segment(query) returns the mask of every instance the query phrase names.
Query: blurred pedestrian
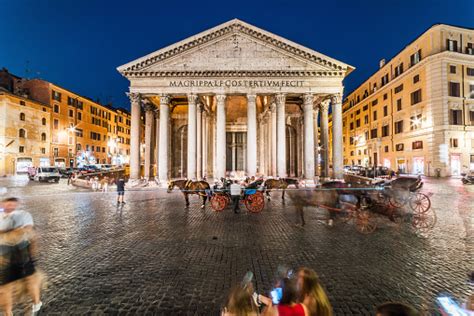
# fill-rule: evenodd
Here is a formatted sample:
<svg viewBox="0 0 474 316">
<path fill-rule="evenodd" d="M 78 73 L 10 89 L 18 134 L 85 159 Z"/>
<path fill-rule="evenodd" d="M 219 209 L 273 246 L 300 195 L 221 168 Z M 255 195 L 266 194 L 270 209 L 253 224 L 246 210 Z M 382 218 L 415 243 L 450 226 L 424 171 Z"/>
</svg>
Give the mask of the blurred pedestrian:
<svg viewBox="0 0 474 316">
<path fill-rule="evenodd" d="M 233 182 L 230 186 L 229 190 L 230 190 L 231 197 L 233 202 L 233 210 L 235 214 L 239 213 L 239 205 L 241 194 L 242 189 L 241 185 L 238 184 L 237 181 L 233 181 Z"/>
<path fill-rule="evenodd" d="M 421 314 L 417 311 L 412 307 L 406 304 L 393 302 L 389 302 L 378 306 L 376 309 L 376 316 L 418 316 Z"/>
<path fill-rule="evenodd" d="M 124 200 L 125 184 L 125 180 L 123 177 L 119 177 L 116 183 L 117 187 L 117 206 L 125 204 Z"/>
<path fill-rule="evenodd" d="M 100 184 L 102 193 L 103 192 L 108 192 L 108 188 L 109 178 L 106 176 L 105 176 L 101 179 Z"/>
<path fill-rule="evenodd" d="M 13 299 L 19 290 L 25 288 L 33 303 L 31 309 L 32 315 L 36 315 L 42 307 L 42 303 L 40 300 L 41 287 L 43 278 L 40 272 L 36 270 L 34 257 L 35 255 L 36 235 L 33 228 L 34 224 L 31 214 L 25 211 L 16 210 L 19 200 L 16 198 L 7 198 L 2 202 L 4 211 L 0 218 L 0 307 L 6 315 L 12 315 Z"/>
<path fill-rule="evenodd" d="M 307 307 L 309 315 L 313 316 L 332 316 L 333 312 L 332 307 L 315 271 L 306 267 L 302 267 L 296 272 L 299 302 L 303 303 Z"/>
<path fill-rule="evenodd" d="M 222 316 L 255 316 L 259 315 L 259 309 L 256 301 L 258 296 L 254 291 L 253 282 L 252 284 L 253 277 L 253 273 L 249 271 L 246 274 L 240 284 L 232 288 L 229 296 L 225 306 L 222 313 Z"/>
<path fill-rule="evenodd" d="M 294 278 L 284 278 L 281 283 L 282 292 L 282 296 L 280 301 L 279 301 L 278 305 L 268 308 L 264 315 L 267 316 L 309 316 L 307 308 L 304 304 L 298 302 L 297 280 Z"/>
</svg>

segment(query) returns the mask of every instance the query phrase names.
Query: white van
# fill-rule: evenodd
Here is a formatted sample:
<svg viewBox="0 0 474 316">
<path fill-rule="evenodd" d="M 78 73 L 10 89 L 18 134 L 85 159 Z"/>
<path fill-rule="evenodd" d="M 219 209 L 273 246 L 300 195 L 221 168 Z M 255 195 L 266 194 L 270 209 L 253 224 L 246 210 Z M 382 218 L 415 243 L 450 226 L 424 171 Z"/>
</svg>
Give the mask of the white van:
<svg viewBox="0 0 474 316">
<path fill-rule="evenodd" d="M 50 181 L 59 182 L 61 176 L 57 167 L 53 167 L 49 166 L 50 167 L 39 167 L 34 169 L 34 172 L 30 171 L 29 172 L 29 176 L 30 180 L 41 182 L 47 181 L 48 182 Z"/>
</svg>

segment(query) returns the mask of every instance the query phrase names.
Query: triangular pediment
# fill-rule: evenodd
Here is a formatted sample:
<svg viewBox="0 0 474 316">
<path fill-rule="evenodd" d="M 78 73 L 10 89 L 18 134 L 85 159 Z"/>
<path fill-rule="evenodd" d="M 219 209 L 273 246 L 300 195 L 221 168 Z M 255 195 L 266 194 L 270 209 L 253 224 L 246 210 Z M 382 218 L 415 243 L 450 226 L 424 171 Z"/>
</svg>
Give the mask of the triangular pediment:
<svg viewBox="0 0 474 316">
<path fill-rule="evenodd" d="M 239 72 L 246 71 L 299 72 L 336 74 L 344 76 L 355 68 L 312 50 L 236 19 L 228 22 L 152 53 L 122 66 L 117 69 L 126 77 L 141 74 L 146 74 L 178 72 L 205 72 L 220 71 Z"/>
</svg>

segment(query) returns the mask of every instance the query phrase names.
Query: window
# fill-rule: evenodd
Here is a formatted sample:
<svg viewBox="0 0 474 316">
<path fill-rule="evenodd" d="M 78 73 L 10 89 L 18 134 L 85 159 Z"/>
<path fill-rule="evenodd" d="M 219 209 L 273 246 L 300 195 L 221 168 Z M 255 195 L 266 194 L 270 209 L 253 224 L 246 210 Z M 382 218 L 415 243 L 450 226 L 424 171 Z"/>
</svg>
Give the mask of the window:
<svg viewBox="0 0 474 316">
<path fill-rule="evenodd" d="M 403 89 L 403 84 L 400 85 L 396 87 L 395 86 L 394 93 L 396 94 L 402 91 Z"/>
<path fill-rule="evenodd" d="M 410 130 L 415 130 L 421 127 L 422 119 L 422 115 L 420 114 L 413 116 L 410 117 Z"/>
<path fill-rule="evenodd" d="M 351 136 L 350 139 L 350 145 L 353 145 L 354 143 L 354 137 Z"/>
<path fill-rule="evenodd" d="M 46 141 L 46 133 L 42 133 L 41 136 L 41 141 Z"/>
<path fill-rule="evenodd" d="M 68 96 L 67 99 L 67 104 L 70 105 L 74 105 L 74 99 Z"/>
<path fill-rule="evenodd" d="M 53 148 L 53 153 L 54 157 L 58 157 L 59 155 L 59 149 L 57 148 Z"/>
<path fill-rule="evenodd" d="M 412 142 L 412 149 L 414 150 L 419 149 L 423 149 L 423 141 L 414 141 L 416 142 Z"/>
<path fill-rule="evenodd" d="M 369 133 L 370 132 L 366 131 L 364 133 L 365 140 L 367 141 L 369 138 Z"/>
<path fill-rule="evenodd" d="M 472 126 L 474 126 L 474 111 L 470 111 L 469 114 L 471 125 Z"/>
<path fill-rule="evenodd" d="M 449 96 L 456 97 L 460 97 L 460 83 L 456 82 L 449 82 Z"/>
<path fill-rule="evenodd" d="M 83 102 L 81 101 L 77 101 L 76 106 L 77 109 L 83 110 Z"/>
<path fill-rule="evenodd" d="M 61 101 L 61 93 L 58 92 L 54 90 L 52 90 L 52 99 L 57 101 Z"/>
<path fill-rule="evenodd" d="M 82 149 L 82 147 L 80 143 L 76 144 L 76 149 L 77 151 L 81 151 Z"/>
<path fill-rule="evenodd" d="M 467 70 L 467 76 L 474 76 L 474 68 L 467 68 L 466 72 Z"/>
<path fill-rule="evenodd" d="M 465 49 L 466 54 L 473 55 L 474 55 L 474 44 L 472 43 L 467 43 L 466 51 Z"/>
<path fill-rule="evenodd" d="M 419 75 L 415 75 L 413 78 L 413 82 L 414 84 L 418 82 L 419 82 L 420 78 L 419 79 Z"/>
<path fill-rule="evenodd" d="M 402 99 L 398 99 L 396 102 L 397 110 L 398 111 L 402 110 Z"/>
<path fill-rule="evenodd" d="M 381 86 L 382 86 L 386 85 L 389 81 L 388 73 L 384 75 L 381 79 Z"/>
<path fill-rule="evenodd" d="M 421 89 L 420 89 L 411 93 L 411 105 L 417 104 L 417 103 L 421 102 L 422 98 L 421 91 Z"/>
<path fill-rule="evenodd" d="M 377 111 L 373 111 L 373 119 L 374 121 L 377 120 Z"/>
<path fill-rule="evenodd" d="M 395 73 L 394 77 L 397 77 L 403 73 L 403 63 L 400 63 L 399 65 L 395 67 Z"/>
<path fill-rule="evenodd" d="M 41 149 L 41 153 L 44 154 L 46 154 L 46 148 L 42 147 Z"/>
<path fill-rule="evenodd" d="M 77 112 L 77 118 L 78 120 L 82 120 L 82 113 L 81 112 Z"/>
<path fill-rule="evenodd" d="M 403 120 L 395 122 L 395 134 L 403 133 Z"/>
<path fill-rule="evenodd" d="M 363 151 L 364 155 L 367 155 L 367 149 L 364 149 Z"/>
<path fill-rule="evenodd" d="M 372 101 L 372 106 L 374 106 L 378 104 L 378 99 L 376 99 Z"/>
<path fill-rule="evenodd" d="M 354 124 L 352 121 L 350 124 L 350 130 L 353 130 L 354 128 Z"/>
<path fill-rule="evenodd" d="M 450 73 L 452 74 L 456 74 L 456 66 L 454 65 L 450 65 Z"/>
<path fill-rule="evenodd" d="M 24 153 L 24 146 L 19 146 L 19 153 Z"/>
<path fill-rule="evenodd" d="M 366 115 L 364 117 L 364 124 L 368 124 L 369 122 L 369 117 L 370 116 Z"/>
<path fill-rule="evenodd" d="M 48 110 L 44 107 L 42 108 L 43 112 L 46 112 Z"/>
<path fill-rule="evenodd" d="M 105 147 L 102 147 L 102 152 L 105 153 Z"/>
<path fill-rule="evenodd" d="M 74 111 L 71 109 L 69 109 L 69 117 L 74 117 Z"/>
<path fill-rule="evenodd" d="M 368 105 L 366 105 L 363 107 L 363 111 L 367 111 L 368 109 Z"/>
<path fill-rule="evenodd" d="M 59 129 L 59 120 L 58 119 L 54 119 L 53 124 L 53 128 L 55 129 Z"/>
<path fill-rule="evenodd" d="M 386 92 L 383 96 L 383 100 L 387 100 L 388 96 Z"/>
<path fill-rule="evenodd" d="M 24 129 L 20 129 L 19 132 L 19 137 L 21 138 L 25 138 L 26 136 L 26 131 Z"/>
<path fill-rule="evenodd" d="M 357 119 L 356 122 L 356 126 L 357 128 L 360 127 L 360 119 Z"/>
<path fill-rule="evenodd" d="M 384 148 L 384 152 L 387 152 L 385 153 L 389 152 L 389 146 L 386 145 Z"/>
<path fill-rule="evenodd" d="M 396 151 L 403 151 L 404 149 L 404 144 L 402 143 L 398 144 L 396 144 Z"/>
<path fill-rule="evenodd" d="M 54 105 L 53 110 L 55 113 L 59 113 L 59 105 L 55 104 Z"/>
<path fill-rule="evenodd" d="M 388 107 L 386 104 L 383 108 L 384 117 L 386 117 L 388 114 Z"/>
<path fill-rule="evenodd" d="M 390 136 L 389 135 L 389 125 L 386 125 L 382 127 L 382 137 Z"/>
<path fill-rule="evenodd" d="M 21 121 L 25 121 L 25 114 L 24 113 L 20 113 L 20 119 Z"/>
<path fill-rule="evenodd" d="M 410 65 L 413 66 L 418 63 L 420 62 L 421 58 L 421 50 L 418 50 L 418 51 L 410 56 Z"/>
<path fill-rule="evenodd" d="M 354 151 L 351 151 L 350 154 L 352 156 L 354 156 Z"/>
<path fill-rule="evenodd" d="M 20 105 L 25 106 L 26 105 L 25 101 L 20 100 Z"/>
<path fill-rule="evenodd" d="M 47 122 L 46 118 L 42 118 L 42 125 L 44 125 L 45 126 Z"/>
<path fill-rule="evenodd" d="M 450 111 L 449 120 L 449 124 L 452 125 L 462 125 L 462 110 L 455 110 L 451 109 Z"/>
<path fill-rule="evenodd" d="M 458 51 L 457 42 L 458 41 L 454 40 L 447 39 L 447 45 L 446 43 L 447 50 L 456 52 Z"/>
<path fill-rule="evenodd" d="M 456 138 L 450 138 L 450 147 L 453 148 L 457 148 L 458 146 L 458 139 Z"/>
<path fill-rule="evenodd" d="M 474 99 L 474 84 L 470 84 L 469 87 L 469 98 Z"/>
<path fill-rule="evenodd" d="M 373 128 L 375 129 L 372 129 L 370 133 L 371 135 L 371 139 L 377 138 L 378 137 L 377 133 L 378 135 L 377 130 L 378 132 L 377 128 Z"/>
<path fill-rule="evenodd" d="M 76 136 L 79 137 L 83 137 L 83 130 L 81 129 L 76 128 L 75 131 Z"/>
</svg>

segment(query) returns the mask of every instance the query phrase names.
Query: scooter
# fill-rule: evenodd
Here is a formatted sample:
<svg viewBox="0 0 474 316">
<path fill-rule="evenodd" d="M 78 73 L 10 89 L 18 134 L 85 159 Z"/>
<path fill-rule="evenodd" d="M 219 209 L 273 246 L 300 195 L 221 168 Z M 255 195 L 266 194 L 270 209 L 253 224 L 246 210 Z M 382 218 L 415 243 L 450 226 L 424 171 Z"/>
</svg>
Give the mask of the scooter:
<svg viewBox="0 0 474 316">
<path fill-rule="evenodd" d="M 474 184 L 474 173 L 470 172 L 472 173 L 463 174 L 465 173 L 461 174 L 463 177 L 461 179 L 462 183 L 465 184 Z"/>
</svg>

